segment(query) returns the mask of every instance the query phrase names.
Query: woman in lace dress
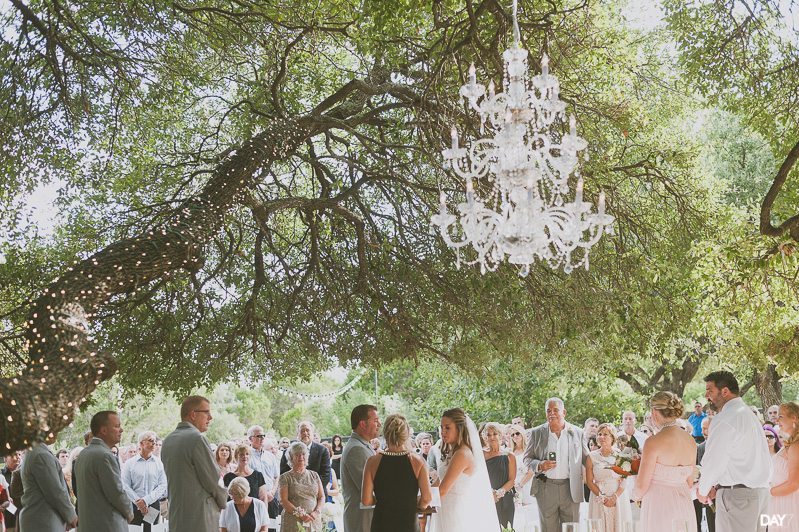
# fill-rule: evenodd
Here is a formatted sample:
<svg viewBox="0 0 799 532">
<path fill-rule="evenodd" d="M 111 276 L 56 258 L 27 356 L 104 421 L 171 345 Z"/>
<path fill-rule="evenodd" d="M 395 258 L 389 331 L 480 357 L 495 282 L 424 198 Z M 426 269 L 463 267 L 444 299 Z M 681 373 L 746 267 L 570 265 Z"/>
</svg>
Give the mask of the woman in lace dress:
<svg viewBox="0 0 799 532">
<path fill-rule="evenodd" d="M 789 519 L 785 519 L 781 525 L 769 524 L 769 531 L 773 530 L 783 532 L 789 531 L 794 532 L 799 530 L 799 445 L 794 445 L 799 438 L 797 427 L 799 420 L 799 404 L 792 402 L 782 404 L 779 408 L 778 424 L 781 432 L 787 437 L 782 448 L 772 456 L 773 471 L 771 480 L 769 516 L 788 515 L 793 516 Z"/>
<path fill-rule="evenodd" d="M 321 532 L 323 528 L 321 517 L 321 510 L 324 504 L 324 492 L 319 475 L 314 471 L 307 469 L 309 449 L 303 442 L 299 441 L 292 444 L 288 449 L 288 457 L 292 467 L 289 471 L 279 476 L 280 499 L 284 509 L 281 522 L 281 532 L 296 532 L 301 529 L 311 532 Z"/>
<path fill-rule="evenodd" d="M 688 479 L 693 477 L 696 458 L 696 443 L 692 437 L 678 426 L 677 421 L 685 412 L 681 399 L 671 392 L 663 391 L 655 394 L 650 401 L 651 407 L 651 420 L 656 434 L 647 439 L 643 452 L 639 473 L 636 480 L 633 498 L 642 501 L 641 516 L 641 529 L 650 532 L 669 532 L 679 526 L 679 530 L 696 531 L 696 522 Z"/>
<path fill-rule="evenodd" d="M 432 521 L 431 532 L 487 532 L 499 530 L 499 523 L 494 503 L 492 490 L 480 445 L 480 439 L 475 425 L 462 409 L 454 408 L 444 412 L 441 419 L 442 459 L 439 467 L 441 508 Z"/>
<path fill-rule="evenodd" d="M 622 532 L 623 524 L 632 520 L 631 507 L 629 497 L 625 492 L 625 480 L 609 468 L 615 464 L 616 458 L 614 451 L 614 445 L 616 441 L 616 431 L 614 426 L 608 423 L 604 423 L 599 426 L 596 438 L 599 449 L 590 453 L 586 461 L 586 483 L 590 491 L 589 502 L 589 517 L 593 519 L 600 519 L 603 524 L 602 531 L 607 532 Z"/>
</svg>

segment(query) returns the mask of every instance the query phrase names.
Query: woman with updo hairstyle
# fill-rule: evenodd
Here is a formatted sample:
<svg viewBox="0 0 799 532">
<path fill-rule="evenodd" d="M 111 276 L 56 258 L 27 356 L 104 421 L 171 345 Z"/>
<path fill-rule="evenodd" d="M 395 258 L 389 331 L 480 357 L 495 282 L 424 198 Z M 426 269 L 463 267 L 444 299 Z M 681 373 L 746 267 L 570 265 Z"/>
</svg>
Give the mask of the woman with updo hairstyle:
<svg viewBox="0 0 799 532">
<path fill-rule="evenodd" d="M 641 458 L 641 462 L 633 493 L 633 499 L 641 501 L 641 530 L 662 530 L 664 526 L 681 526 L 680 530 L 696 532 L 697 526 L 688 479 L 694 476 L 696 456 L 696 443 L 691 435 L 680 428 L 677 421 L 684 413 L 683 401 L 672 392 L 663 391 L 656 393 L 650 400 L 651 412 L 651 421 L 656 433 L 647 439 Z"/>
<path fill-rule="evenodd" d="M 799 445 L 795 445 L 799 437 L 799 405 L 795 402 L 788 402 L 780 405 L 777 423 L 781 432 L 787 437 L 782 448 L 772 458 L 773 471 L 770 482 L 770 491 L 771 495 L 768 514 L 772 516 L 779 515 L 787 515 L 794 516 L 792 521 L 787 520 L 783 526 L 777 526 L 769 525 L 769 530 L 784 531 L 799 529 L 799 525 L 797 521 L 799 514 Z"/>
<path fill-rule="evenodd" d="M 514 498 L 515 492 L 514 488 L 516 477 L 516 455 L 500 448 L 504 437 L 504 429 L 499 423 L 489 422 L 484 425 L 481 436 L 485 443 L 487 448 L 484 452 L 484 456 L 492 489 L 499 522 L 502 527 L 513 528 L 515 512 Z"/>
<path fill-rule="evenodd" d="M 601 529 L 605 532 L 622 532 L 624 522 L 632 521 L 632 512 L 629 497 L 625 492 L 625 480 L 610 469 L 616 462 L 615 446 L 617 438 L 615 426 L 609 423 L 603 423 L 598 426 L 596 437 L 598 449 L 590 452 L 586 460 L 585 468 L 586 472 L 586 484 L 590 491 L 588 512 L 589 518 L 598 519 L 603 523 Z"/>
<path fill-rule="evenodd" d="M 426 464 L 423 459 L 411 450 L 411 434 L 410 427 L 405 417 L 399 414 L 392 414 L 385 419 L 383 425 L 383 433 L 386 443 L 386 450 L 371 457 L 367 461 L 364 467 L 361 503 L 365 506 L 375 506 L 371 524 L 371 532 L 415 532 L 417 525 L 417 509 L 426 507 L 431 500 L 431 495 Z M 421 494 L 417 501 L 417 493 Z"/>
<path fill-rule="evenodd" d="M 250 497 L 250 485 L 244 477 L 235 477 L 228 487 L 228 494 L 231 499 L 221 513 L 219 522 L 220 532 L 266 532 L 269 520 L 266 504 L 256 498 Z"/>
</svg>

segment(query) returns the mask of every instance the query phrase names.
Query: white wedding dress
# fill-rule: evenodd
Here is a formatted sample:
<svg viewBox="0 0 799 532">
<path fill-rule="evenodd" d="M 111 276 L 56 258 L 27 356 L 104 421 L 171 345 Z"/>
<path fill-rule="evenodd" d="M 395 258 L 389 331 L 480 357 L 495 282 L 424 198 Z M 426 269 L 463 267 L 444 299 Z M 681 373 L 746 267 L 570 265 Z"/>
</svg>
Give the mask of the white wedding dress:
<svg viewBox="0 0 799 532">
<path fill-rule="evenodd" d="M 474 460 L 472 475 L 462 473 L 441 500 L 442 505 L 432 519 L 430 532 L 492 532 L 500 530 L 495 504 L 482 450 L 478 448 L 473 450 Z M 471 420 L 467 419 L 471 441 L 480 443 L 476 428 Z M 441 480 L 445 477 L 449 465 L 448 461 L 441 463 L 438 470 Z"/>
</svg>

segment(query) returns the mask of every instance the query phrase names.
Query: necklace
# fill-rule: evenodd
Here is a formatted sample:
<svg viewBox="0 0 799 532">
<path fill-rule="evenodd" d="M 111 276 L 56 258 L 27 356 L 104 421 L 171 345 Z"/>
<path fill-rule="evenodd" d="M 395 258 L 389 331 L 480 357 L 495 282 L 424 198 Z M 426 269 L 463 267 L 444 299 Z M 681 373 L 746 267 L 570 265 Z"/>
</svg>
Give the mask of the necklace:
<svg viewBox="0 0 799 532">
<path fill-rule="evenodd" d="M 408 451 L 401 451 L 397 452 L 387 451 L 383 451 L 382 454 L 386 456 L 405 456 L 409 454 Z"/>
<path fill-rule="evenodd" d="M 677 422 L 676 420 L 674 421 L 662 424 L 660 427 L 661 430 L 666 429 L 664 428 L 670 427 L 677 426 Z"/>
</svg>

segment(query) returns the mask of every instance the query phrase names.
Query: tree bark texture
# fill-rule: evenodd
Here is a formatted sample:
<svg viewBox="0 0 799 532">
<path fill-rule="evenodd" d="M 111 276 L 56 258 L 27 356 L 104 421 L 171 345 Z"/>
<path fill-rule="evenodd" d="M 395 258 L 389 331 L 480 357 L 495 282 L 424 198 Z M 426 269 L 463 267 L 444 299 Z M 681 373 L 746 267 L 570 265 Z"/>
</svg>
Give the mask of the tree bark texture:
<svg viewBox="0 0 799 532">
<path fill-rule="evenodd" d="M 68 268 L 64 274 L 55 280 L 32 302 L 27 322 L 26 341 L 28 365 L 17 377 L 0 380 L 0 449 L 9 452 L 29 447 L 36 441 L 52 441 L 60 430 L 72 421 L 76 408 L 85 401 L 99 383 L 111 377 L 117 368 L 114 356 L 99 351 L 90 334 L 90 323 L 98 309 L 115 297 L 122 297 L 146 286 L 153 281 L 178 270 L 198 270 L 202 263 L 202 251 L 206 243 L 222 226 L 225 215 L 233 206 L 242 204 L 257 171 L 268 168 L 275 161 L 287 158 L 312 134 L 312 118 L 275 121 L 270 128 L 250 139 L 220 161 L 211 177 L 200 193 L 184 202 L 167 223 L 137 236 L 119 241 Z"/>
</svg>

